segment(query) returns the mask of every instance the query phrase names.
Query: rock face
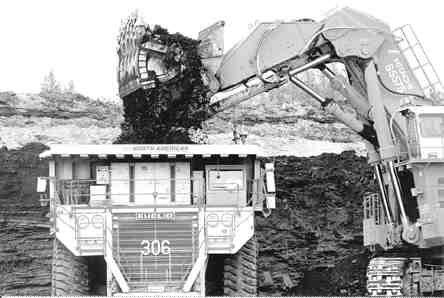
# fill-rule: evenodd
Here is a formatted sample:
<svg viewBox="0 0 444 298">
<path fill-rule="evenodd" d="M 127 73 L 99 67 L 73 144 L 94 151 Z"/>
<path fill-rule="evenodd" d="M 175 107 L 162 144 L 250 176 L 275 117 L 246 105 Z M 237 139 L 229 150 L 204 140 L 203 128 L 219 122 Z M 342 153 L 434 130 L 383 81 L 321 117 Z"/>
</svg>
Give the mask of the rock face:
<svg viewBox="0 0 444 298">
<path fill-rule="evenodd" d="M 268 218 L 258 215 L 256 221 L 256 229 L 259 242 L 259 294 L 264 295 L 364 295 L 365 272 L 368 256 L 362 245 L 362 209 L 361 199 L 364 193 L 374 189 L 371 171 L 364 158 L 356 156 L 353 152 L 345 152 L 341 154 L 323 154 L 319 156 L 307 158 L 293 157 L 275 157 L 278 206 Z M 47 210 L 38 206 L 38 198 L 35 188 L 36 176 L 47 175 L 47 164 L 38 159 L 38 154 L 46 148 L 43 144 L 31 144 L 19 150 L 0 150 L 0 160 L 2 164 L 0 195 L 0 295 L 49 295 L 52 243 L 48 230 L 39 227 L 38 223 L 43 223 L 48 220 L 44 216 Z M 267 272 L 272 278 L 271 284 L 264 278 Z"/>
<path fill-rule="evenodd" d="M 114 104 L 105 104 L 102 102 L 88 98 L 80 94 L 74 93 L 61 93 L 57 92 L 51 93 L 29 94 L 17 94 L 13 92 L 0 92 L 0 114 L 4 117 L 18 116 L 31 117 L 45 117 L 57 119 L 66 119 L 89 118 L 101 121 L 108 121 L 112 119 L 110 115 L 121 112 L 118 106 Z"/>
<path fill-rule="evenodd" d="M 111 103 L 106 103 L 88 98 L 79 94 L 65 93 L 19 94 L 12 92 L 0 92 L 0 129 L 1 143 L 9 148 L 19 148 L 31 142 L 38 142 L 46 144 L 53 143 L 111 143 L 120 132 L 119 126 L 122 119 L 122 113 L 121 106 Z"/>
<path fill-rule="evenodd" d="M 235 108 L 225 111 L 208 120 L 204 125 L 204 131 L 208 136 L 211 143 L 230 143 L 233 137 L 232 131 L 234 123 L 248 135 L 246 143 L 258 145 L 268 154 L 274 156 L 280 155 L 309 156 L 318 155 L 324 152 L 340 153 L 347 150 L 354 150 L 363 155 L 365 150 L 359 136 L 326 112 L 304 93 L 289 84 L 268 93 L 259 95 L 241 104 Z M 341 102 L 342 107 L 353 114 L 352 110 L 348 107 L 346 102 Z"/>
<path fill-rule="evenodd" d="M 257 145 L 270 155 L 312 156 L 327 152 L 339 153 L 345 150 L 354 150 L 361 153 L 365 150 L 359 137 L 342 124 L 337 122 L 320 108 L 313 105 L 313 101 L 292 86 L 285 86 L 268 94 L 257 96 L 234 109 L 228 110 L 204 122 L 200 132 L 208 136 L 209 143 L 224 144 L 232 143 L 232 132 L 233 124 L 241 126 L 248 135 L 247 143 Z M 97 101 L 78 94 L 62 93 L 40 94 L 18 94 L 11 92 L 0 92 L 0 146 L 5 145 L 9 148 L 19 148 L 30 142 L 38 142 L 46 144 L 56 143 L 87 144 L 109 144 L 115 142 L 119 135 L 129 137 L 128 132 L 121 135 L 121 126 L 124 110 L 121 103 L 105 102 Z M 148 110 L 148 102 L 141 102 L 127 108 L 138 111 L 144 118 L 147 113 L 145 121 L 153 117 L 153 113 Z M 186 132 L 182 124 L 177 123 L 175 137 Z"/>
<path fill-rule="evenodd" d="M 51 261 L 52 259 L 52 238 L 49 234 L 48 229 L 31 226 L 18 226 L 12 223 L 0 223 L 0 240 L 2 244 L 0 247 L 0 295 L 16 295 L 45 296 L 50 295 Z"/>
<path fill-rule="evenodd" d="M 0 150 L 0 295 L 49 295 L 52 251 L 52 238 L 49 234 L 49 229 L 45 228 L 48 220 L 45 216 L 48 211 L 47 208 L 40 207 L 38 194 L 36 192 L 36 181 L 38 176 L 48 176 L 47 162 L 39 160 L 38 154 L 46 149 L 45 145 L 37 143 L 30 143 L 22 148 L 8 151 L 5 147 Z"/>
</svg>

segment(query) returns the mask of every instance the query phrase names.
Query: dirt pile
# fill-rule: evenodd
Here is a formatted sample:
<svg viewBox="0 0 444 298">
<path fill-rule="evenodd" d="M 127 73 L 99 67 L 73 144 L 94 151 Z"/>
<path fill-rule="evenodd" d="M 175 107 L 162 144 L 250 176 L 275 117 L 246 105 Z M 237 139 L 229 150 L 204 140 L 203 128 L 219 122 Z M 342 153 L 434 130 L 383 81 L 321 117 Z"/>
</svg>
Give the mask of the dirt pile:
<svg viewBox="0 0 444 298">
<path fill-rule="evenodd" d="M 374 190 L 371 168 L 367 164 L 365 158 L 356 156 L 353 152 L 345 152 L 339 155 L 326 153 L 312 158 L 281 157 L 275 158 L 278 205 L 269 218 L 257 217 L 257 232 L 260 245 L 259 270 L 263 276 L 261 292 L 267 295 L 285 294 L 296 295 L 365 295 L 365 268 L 367 261 L 367 254 L 362 245 L 362 198 L 365 193 Z"/>
<path fill-rule="evenodd" d="M 206 95 L 208 91 L 202 80 L 201 71 L 203 66 L 198 51 L 198 41 L 184 36 L 178 33 L 172 34 L 159 26 L 155 26 L 152 32 L 165 46 L 176 49 L 166 54 L 165 65 L 167 69 L 180 69 L 178 75 L 170 81 L 163 83 L 157 81 L 155 88 L 144 90 L 138 90 L 123 98 L 124 114 L 124 121 L 121 126 L 122 132 L 115 143 L 193 143 L 189 129 L 201 129 L 203 121 L 207 118 L 209 99 Z"/>
</svg>

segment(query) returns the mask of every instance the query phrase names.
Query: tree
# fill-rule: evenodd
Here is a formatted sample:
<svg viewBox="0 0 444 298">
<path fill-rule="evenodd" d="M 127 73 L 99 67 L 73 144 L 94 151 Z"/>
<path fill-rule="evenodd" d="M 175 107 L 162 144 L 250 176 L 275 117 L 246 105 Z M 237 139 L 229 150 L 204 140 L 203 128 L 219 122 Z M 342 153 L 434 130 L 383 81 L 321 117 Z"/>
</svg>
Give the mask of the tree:
<svg viewBox="0 0 444 298">
<path fill-rule="evenodd" d="M 65 92 L 70 93 L 75 93 L 75 88 L 73 80 L 70 80 L 68 83 L 67 87 L 65 88 Z"/>
<path fill-rule="evenodd" d="M 54 73 L 52 69 L 44 78 L 43 82 L 41 85 L 41 92 L 52 93 L 59 92 L 61 91 L 60 84 L 56 79 Z"/>
</svg>

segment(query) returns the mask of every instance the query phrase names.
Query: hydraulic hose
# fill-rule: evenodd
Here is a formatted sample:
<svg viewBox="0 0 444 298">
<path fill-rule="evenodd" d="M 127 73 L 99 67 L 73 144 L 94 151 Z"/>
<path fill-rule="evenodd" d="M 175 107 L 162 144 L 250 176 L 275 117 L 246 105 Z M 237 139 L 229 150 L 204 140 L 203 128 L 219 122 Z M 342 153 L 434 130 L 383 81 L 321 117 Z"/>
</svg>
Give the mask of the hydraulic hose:
<svg viewBox="0 0 444 298">
<path fill-rule="evenodd" d="M 389 92 L 396 95 L 403 96 L 410 96 L 419 98 L 424 100 L 428 100 L 425 96 L 413 93 L 404 92 L 400 92 L 392 89 L 387 86 L 384 82 L 379 72 L 379 69 L 377 64 L 374 60 L 374 64 L 376 71 L 376 75 L 379 82 L 384 89 Z"/>
</svg>

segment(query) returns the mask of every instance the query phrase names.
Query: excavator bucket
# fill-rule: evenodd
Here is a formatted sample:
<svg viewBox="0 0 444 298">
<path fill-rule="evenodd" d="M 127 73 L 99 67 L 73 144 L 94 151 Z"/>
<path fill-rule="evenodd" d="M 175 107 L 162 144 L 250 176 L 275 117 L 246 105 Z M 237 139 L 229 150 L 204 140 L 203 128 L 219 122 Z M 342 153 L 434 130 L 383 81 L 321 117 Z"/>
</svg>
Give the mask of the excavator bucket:
<svg viewBox="0 0 444 298">
<path fill-rule="evenodd" d="M 173 42 L 177 34 L 170 34 L 165 30 L 156 26 L 152 31 L 149 26 L 145 24 L 137 14 L 132 14 L 121 27 L 118 42 L 118 60 L 119 58 L 118 71 L 119 95 L 122 98 L 134 92 L 139 89 L 147 90 L 155 87 L 158 82 L 162 83 L 170 81 L 186 68 L 184 61 L 184 51 L 178 42 Z M 219 66 L 224 49 L 223 31 L 225 23 L 220 21 L 199 32 L 199 43 L 197 47 L 198 52 L 204 67 L 203 75 L 206 85 L 218 87 L 214 78 L 214 74 Z"/>
<path fill-rule="evenodd" d="M 198 50 L 200 55 L 204 70 L 202 74 L 205 84 L 214 92 L 218 91 L 219 83 L 215 76 L 218 69 L 222 60 L 224 53 L 224 31 L 225 21 L 219 21 L 212 25 L 199 32 L 198 36 L 199 44 Z"/>
<path fill-rule="evenodd" d="M 181 66 L 181 58 L 183 54 L 182 50 L 177 44 L 173 43 L 168 44 L 162 37 L 162 29 L 152 30 L 143 22 L 137 14 L 132 14 L 121 27 L 118 42 L 118 60 L 119 58 L 118 71 L 119 95 L 122 98 L 134 92 L 139 89 L 149 89 L 155 87 L 156 82 L 165 82 L 175 77 L 180 70 Z"/>
</svg>

